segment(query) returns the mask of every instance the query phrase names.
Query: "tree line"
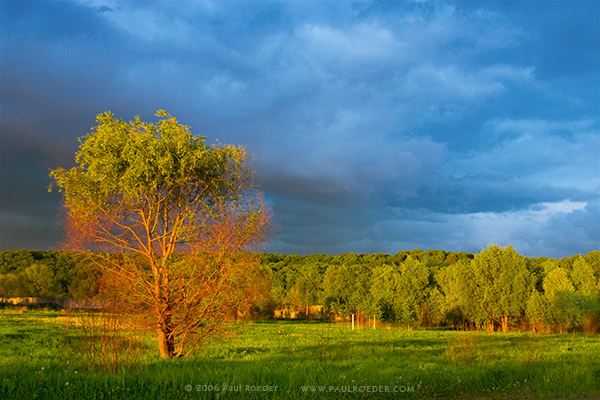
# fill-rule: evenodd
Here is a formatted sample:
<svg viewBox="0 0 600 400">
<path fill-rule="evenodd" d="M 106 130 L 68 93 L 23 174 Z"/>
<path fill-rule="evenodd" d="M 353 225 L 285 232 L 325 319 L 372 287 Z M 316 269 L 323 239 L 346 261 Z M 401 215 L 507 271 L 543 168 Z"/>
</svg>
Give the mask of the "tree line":
<svg viewBox="0 0 600 400">
<path fill-rule="evenodd" d="M 30 297 L 68 299 L 85 299 L 98 294 L 101 271 L 84 257 L 78 253 L 63 251 L 42 251 L 17 249 L 13 250 L 0 252 L 0 297 Z"/>
<path fill-rule="evenodd" d="M 456 328 L 497 330 L 530 329 L 541 331 L 597 331 L 600 323 L 600 251 L 559 259 L 525 257 L 509 246 L 504 248 L 493 245 L 476 254 L 429 250 L 402 251 L 393 255 L 385 254 L 298 255 L 258 254 L 258 266 L 244 278 L 245 301 L 239 303 L 238 313 L 255 318 L 272 318 L 276 309 L 294 309 L 300 318 L 349 318 L 352 314 L 382 323 L 402 325 L 406 328 L 448 326 Z M 98 293 L 102 278 L 102 271 L 79 254 L 62 251 L 45 251 L 13 250 L 0 253 L 0 297 L 90 298 Z M 310 313 L 313 306 L 323 306 L 323 313 Z"/>
</svg>

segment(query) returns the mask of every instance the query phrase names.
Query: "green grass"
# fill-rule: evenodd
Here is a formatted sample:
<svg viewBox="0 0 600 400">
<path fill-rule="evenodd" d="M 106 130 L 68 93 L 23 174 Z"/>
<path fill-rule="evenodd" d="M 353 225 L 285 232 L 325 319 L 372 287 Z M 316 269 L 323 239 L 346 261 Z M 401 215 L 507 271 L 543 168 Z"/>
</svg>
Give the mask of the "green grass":
<svg viewBox="0 0 600 400">
<path fill-rule="evenodd" d="M 147 335 L 139 336 L 135 351 L 134 363 L 111 373 L 91 369 L 85 358 L 85 342 L 78 327 L 71 324 L 66 328 L 67 319 L 61 312 L 20 311 L 0 311 L 0 398 L 5 399 L 218 399 L 251 399 L 258 398 L 289 399 L 432 398 L 600 398 L 600 337 L 581 334 L 548 334 L 467 332 L 387 329 L 351 331 L 347 326 L 321 323 L 275 322 L 235 323 L 227 337 L 207 345 L 191 357 L 174 360 L 159 360 L 153 339 Z M 266 387 L 272 391 L 255 391 L 256 387 Z"/>
</svg>

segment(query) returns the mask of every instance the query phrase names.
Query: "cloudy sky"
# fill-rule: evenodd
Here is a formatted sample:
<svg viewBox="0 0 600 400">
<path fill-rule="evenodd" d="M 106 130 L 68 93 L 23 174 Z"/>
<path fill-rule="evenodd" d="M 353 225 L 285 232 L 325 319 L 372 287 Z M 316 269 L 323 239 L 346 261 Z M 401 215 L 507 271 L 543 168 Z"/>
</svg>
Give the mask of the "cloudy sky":
<svg viewBox="0 0 600 400">
<path fill-rule="evenodd" d="M 58 221 L 60 193 L 47 193 L 48 169 L 72 166 L 78 138 L 89 132 L 98 113 L 109 110 L 127 121 L 137 115 L 152 121 L 156 110 L 165 109 L 210 142 L 242 144 L 254 155 L 254 168 L 279 226 L 266 251 L 288 253 L 391 252 L 415 248 L 478 252 L 489 244 L 511 245 L 527 256 L 563 257 L 600 248 L 600 1 L 414 1 L 399 2 L 337 1 L 212 1 L 126 2 L 113 0 L 81 1 L 0 1 L 0 163 L 0 248 L 54 249 L 63 236 Z"/>
</svg>

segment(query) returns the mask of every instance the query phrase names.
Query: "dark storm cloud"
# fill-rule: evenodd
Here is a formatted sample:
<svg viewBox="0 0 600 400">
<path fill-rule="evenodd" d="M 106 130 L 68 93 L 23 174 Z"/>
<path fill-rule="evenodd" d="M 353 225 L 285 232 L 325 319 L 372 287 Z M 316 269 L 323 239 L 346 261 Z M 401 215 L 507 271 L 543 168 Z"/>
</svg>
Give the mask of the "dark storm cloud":
<svg viewBox="0 0 600 400">
<path fill-rule="evenodd" d="M 108 109 L 127 120 L 138 114 L 149 120 L 158 108 L 166 109 L 195 132 L 223 142 L 246 145 L 254 155 L 258 181 L 265 190 L 280 228 L 268 250 L 299 253 L 392 252 L 411 247 L 477 251 L 490 242 L 509 243 L 528 254 L 563 255 L 597 248 L 598 203 L 600 183 L 599 94 L 598 51 L 598 5 L 584 1 L 571 8 L 559 2 L 543 7 L 530 3 L 484 2 L 480 3 L 398 2 L 367 3 L 241 2 L 130 2 L 100 0 L 67 2 L 1 2 L 2 65 L 0 69 L 2 164 L 0 207 L 1 247 L 49 248 L 58 243 L 55 225 L 60 196 L 46 193 L 49 168 L 72 166 L 78 138 L 90 131 L 95 115 Z M 572 233 L 559 244 L 555 230 Z"/>
</svg>

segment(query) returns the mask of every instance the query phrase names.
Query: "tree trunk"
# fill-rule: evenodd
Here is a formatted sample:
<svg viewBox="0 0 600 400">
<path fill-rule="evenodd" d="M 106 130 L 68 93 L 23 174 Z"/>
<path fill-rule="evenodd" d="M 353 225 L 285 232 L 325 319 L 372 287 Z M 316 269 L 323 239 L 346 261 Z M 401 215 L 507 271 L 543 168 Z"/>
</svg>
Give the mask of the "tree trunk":
<svg viewBox="0 0 600 400">
<path fill-rule="evenodd" d="M 159 345 L 160 355 L 161 358 L 173 358 L 175 353 L 174 342 L 171 329 L 167 328 L 168 329 L 163 328 L 158 328 L 157 333 Z"/>
<path fill-rule="evenodd" d="M 168 298 L 162 300 L 166 305 L 162 307 L 159 306 L 157 311 L 158 323 L 157 335 L 158 339 L 160 355 L 161 358 L 173 358 L 175 354 L 175 346 L 174 327 L 171 318 L 171 306 L 169 306 Z"/>
<path fill-rule="evenodd" d="M 502 316 L 501 319 L 502 330 L 505 334 L 508 330 L 508 316 Z"/>
</svg>

